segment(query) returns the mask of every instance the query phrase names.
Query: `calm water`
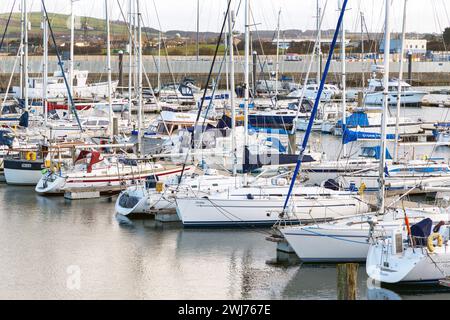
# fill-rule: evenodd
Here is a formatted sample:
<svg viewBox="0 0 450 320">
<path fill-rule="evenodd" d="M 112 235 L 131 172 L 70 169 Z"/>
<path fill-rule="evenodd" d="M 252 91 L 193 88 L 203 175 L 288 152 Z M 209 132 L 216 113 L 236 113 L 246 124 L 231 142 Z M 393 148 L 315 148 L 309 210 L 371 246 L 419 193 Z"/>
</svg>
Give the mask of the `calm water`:
<svg viewBox="0 0 450 320">
<path fill-rule="evenodd" d="M 0 258 L 0 299 L 94 299 L 98 298 L 115 299 L 336 299 L 336 269 L 332 266 L 302 266 L 270 263 L 276 259 L 275 245 L 265 240 L 266 230 L 185 230 L 178 224 L 160 226 L 152 220 L 136 220 L 132 222 L 117 218 L 114 213 L 114 202 L 104 199 L 71 202 L 60 198 L 44 198 L 36 195 L 32 188 L 14 187 L 2 185 L 0 189 Z M 364 266 L 360 266 L 358 295 L 360 299 L 379 297 L 410 299 L 424 298 L 437 299 L 450 299 L 450 292 L 404 292 L 398 289 L 368 290 Z M 79 274 L 79 286 L 73 286 L 73 276 Z"/>
<path fill-rule="evenodd" d="M 119 219 L 114 212 L 114 198 L 107 198 L 77 201 L 68 201 L 61 197 L 47 198 L 36 195 L 33 188 L 29 188 L 0 185 L 0 299 L 94 299 L 98 298 L 115 299 L 336 299 L 336 269 L 332 266 L 306 266 L 272 263 L 277 260 L 275 244 L 264 240 L 268 230 L 185 230 L 178 224 L 161 225 L 152 220 L 135 220 Z M 425 289 L 411 291 L 404 288 L 368 289 L 364 266 L 360 266 L 358 278 L 359 284 L 358 299 L 378 298 L 403 299 L 450 299 L 450 292 Z M 417 109 L 407 109 L 408 115 L 421 116 L 428 120 L 445 119 L 450 120 L 446 115 L 450 109 L 427 108 Z M 315 135 L 312 140 L 323 139 L 331 158 L 340 148 L 339 138 L 333 137 L 322 137 Z M 440 155 L 449 158 L 450 148 L 439 150 Z"/>
</svg>

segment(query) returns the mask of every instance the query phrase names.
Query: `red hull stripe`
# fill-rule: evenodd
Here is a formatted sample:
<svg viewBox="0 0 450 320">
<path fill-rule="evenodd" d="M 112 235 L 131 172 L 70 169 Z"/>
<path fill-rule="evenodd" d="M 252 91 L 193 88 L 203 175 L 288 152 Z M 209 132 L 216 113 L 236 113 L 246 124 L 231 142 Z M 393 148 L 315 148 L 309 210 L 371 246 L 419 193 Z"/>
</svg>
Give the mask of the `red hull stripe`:
<svg viewBox="0 0 450 320">
<path fill-rule="evenodd" d="M 104 179 L 90 180 L 92 179 L 86 180 L 68 180 L 67 183 L 75 183 L 90 182 L 94 183 L 107 182 L 126 181 L 133 180 L 141 180 L 154 175 L 152 174 L 149 174 L 145 175 L 136 177 L 132 177 L 128 176 L 127 178 L 117 179 Z M 169 175 L 181 172 L 183 170 L 181 169 L 178 170 L 160 173 L 159 173 L 154 174 L 158 177 Z M 184 170 L 189 172 L 190 168 L 189 168 L 188 168 Z"/>
</svg>

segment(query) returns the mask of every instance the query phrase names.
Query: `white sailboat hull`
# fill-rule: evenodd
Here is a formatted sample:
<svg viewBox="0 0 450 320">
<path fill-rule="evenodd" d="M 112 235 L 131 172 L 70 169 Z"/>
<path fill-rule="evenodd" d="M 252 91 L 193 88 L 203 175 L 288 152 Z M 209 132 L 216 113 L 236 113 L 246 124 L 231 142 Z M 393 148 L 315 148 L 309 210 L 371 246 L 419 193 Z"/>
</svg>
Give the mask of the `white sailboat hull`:
<svg viewBox="0 0 450 320">
<path fill-rule="evenodd" d="M 299 258 L 304 262 L 324 263 L 341 262 L 362 262 L 366 260 L 368 250 L 369 246 L 368 239 L 369 234 L 368 229 L 354 230 L 324 229 L 313 227 L 307 227 L 303 228 L 289 228 L 281 230 L 284 236 Z"/>
<path fill-rule="evenodd" d="M 271 225 L 279 220 L 279 214 L 283 211 L 284 197 L 270 199 L 223 199 L 189 198 L 177 199 L 177 212 L 184 226 L 193 226 L 197 227 L 204 226 L 209 226 L 213 227 L 222 226 L 257 225 Z M 326 197 L 313 199 L 302 198 L 295 202 L 295 214 L 290 214 L 286 219 L 292 222 L 309 221 L 316 220 L 322 221 L 336 218 L 343 215 L 349 215 L 368 210 L 367 206 L 358 200 L 349 197 L 341 198 Z"/>
<path fill-rule="evenodd" d="M 428 93 L 423 91 L 407 91 L 401 93 L 400 101 L 402 105 L 415 106 L 420 106 L 423 98 Z M 372 105 L 383 105 L 383 91 L 373 93 L 367 93 L 364 100 L 365 104 Z M 397 105 L 397 92 L 389 92 L 389 105 Z"/>
</svg>

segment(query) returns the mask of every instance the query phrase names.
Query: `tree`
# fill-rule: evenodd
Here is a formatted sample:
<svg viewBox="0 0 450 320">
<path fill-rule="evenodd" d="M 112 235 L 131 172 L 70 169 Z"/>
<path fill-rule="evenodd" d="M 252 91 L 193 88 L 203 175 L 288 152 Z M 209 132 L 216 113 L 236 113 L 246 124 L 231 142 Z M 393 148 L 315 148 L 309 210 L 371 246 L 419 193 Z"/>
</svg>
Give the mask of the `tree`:
<svg viewBox="0 0 450 320">
<path fill-rule="evenodd" d="M 446 27 L 448 28 L 445 28 L 443 35 L 444 41 L 447 45 L 450 45 L 450 27 Z"/>
</svg>

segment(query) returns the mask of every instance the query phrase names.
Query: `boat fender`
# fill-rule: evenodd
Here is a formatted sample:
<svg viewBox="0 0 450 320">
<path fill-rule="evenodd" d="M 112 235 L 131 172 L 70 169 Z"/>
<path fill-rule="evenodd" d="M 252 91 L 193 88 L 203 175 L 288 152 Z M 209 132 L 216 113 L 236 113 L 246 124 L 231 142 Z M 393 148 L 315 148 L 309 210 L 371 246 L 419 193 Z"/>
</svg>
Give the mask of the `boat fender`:
<svg viewBox="0 0 450 320">
<path fill-rule="evenodd" d="M 437 240 L 437 245 L 440 247 L 442 247 L 443 243 L 443 238 L 441 234 L 437 233 L 432 233 L 428 238 L 427 243 L 427 247 L 430 252 L 434 252 L 435 247 L 434 246 L 433 242 L 436 238 Z"/>
<path fill-rule="evenodd" d="M 358 189 L 359 196 L 360 195 L 362 196 L 363 195 L 366 188 L 366 185 L 363 181 Z"/>
<path fill-rule="evenodd" d="M 254 199 L 254 196 L 251 194 L 247 194 L 247 199 L 252 200 Z"/>
<path fill-rule="evenodd" d="M 36 159 L 36 153 L 31 151 L 28 151 L 26 154 L 26 160 L 28 161 L 32 160 L 35 161 Z"/>
<path fill-rule="evenodd" d="M 156 192 L 160 193 L 163 192 L 164 187 L 164 183 L 160 181 L 156 182 L 156 187 L 155 185 Z"/>
<path fill-rule="evenodd" d="M 51 160 L 47 159 L 46 161 L 45 159 L 45 166 L 46 168 L 50 168 L 51 166 Z"/>
</svg>

